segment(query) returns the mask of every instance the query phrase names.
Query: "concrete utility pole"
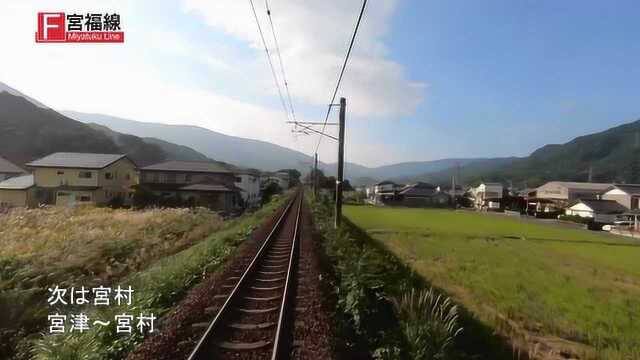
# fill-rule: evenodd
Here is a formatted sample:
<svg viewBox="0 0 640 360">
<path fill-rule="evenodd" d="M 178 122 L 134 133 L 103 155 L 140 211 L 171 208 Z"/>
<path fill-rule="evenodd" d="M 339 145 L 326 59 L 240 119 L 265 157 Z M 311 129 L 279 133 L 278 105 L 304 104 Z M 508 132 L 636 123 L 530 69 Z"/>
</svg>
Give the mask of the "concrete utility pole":
<svg viewBox="0 0 640 360">
<path fill-rule="evenodd" d="M 342 195 L 344 175 L 344 153 L 345 131 L 345 122 L 346 102 L 346 98 L 340 98 L 339 127 L 339 134 L 338 163 L 336 189 L 335 228 L 339 227 L 341 223 L 342 211 Z"/>
</svg>

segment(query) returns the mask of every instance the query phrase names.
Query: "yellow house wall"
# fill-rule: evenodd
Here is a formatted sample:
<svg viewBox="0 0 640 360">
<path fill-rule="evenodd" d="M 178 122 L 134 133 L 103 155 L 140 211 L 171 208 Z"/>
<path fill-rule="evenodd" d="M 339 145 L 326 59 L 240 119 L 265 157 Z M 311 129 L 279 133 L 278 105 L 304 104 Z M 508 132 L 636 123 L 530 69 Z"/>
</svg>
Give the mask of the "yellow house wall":
<svg viewBox="0 0 640 360">
<path fill-rule="evenodd" d="M 138 183 L 138 176 L 135 164 L 128 159 L 124 158 L 114 163 L 103 169 L 95 170 L 72 168 L 36 168 L 34 171 L 34 177 L 36 186 L 44 188 L 57 188 L 61 186 L 82 187 L 101 187 L 98 189 L 90 192 L 93 202 L 97 204 L 103 204 L 120 195 L 126 202 L 130 199 L 129 194 L 133 191 L 130 187 Z M 91 172 L 92 176 L 88 179 L 79 177 L 80 172 Z M 75 193 L 85 195 L 83 191 L 74 191 Z M 53 201 L 57 201 L 55 192 L 53 195 Z M 111 174 L 111 178 L 107 179 L 107 173 Z"/>
<path fill-rule="evenodd" d="M 40 187 L 57 187 L 66 185 L 67 186 L 98 186 L 98 171 L 96 170 L 75 169 L 69 168 L 36 168 L 34 171 L 35 184 Z M 79 172 L 92 172 L 92 177 L 88 179 L 84 178 L 79 178 Z"/>
<path fill-rule="evenodd" d="M 129 194 L 133 192 L 132 186 L 138 184 L 138 174 L 135 165 L 127 159 L 122 159 L 99 171 L 98 184 L 101 188 L 95 191 L 96 203 L 104 203 L 120 195 L 127 203 L 130 198 Z M 106 175 L 107 173 L 111 174 L 111 179 L 108 179 Z"/>
<path fill-rule="evenodd" d="M 0 207 L 24 207 L 28 205 L 28 200 L 29 196 L 28 194 L 28 190 L 4 190 L 0 189 Z"/>
</svg>

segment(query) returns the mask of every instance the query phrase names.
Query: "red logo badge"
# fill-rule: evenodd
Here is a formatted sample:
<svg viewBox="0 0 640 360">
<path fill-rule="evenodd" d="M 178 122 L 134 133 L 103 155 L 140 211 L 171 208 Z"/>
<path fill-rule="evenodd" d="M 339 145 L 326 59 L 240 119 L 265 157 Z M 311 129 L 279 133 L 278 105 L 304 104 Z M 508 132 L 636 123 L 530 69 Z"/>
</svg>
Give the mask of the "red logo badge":
<svg viewBox="0 0 640 360">
<path fill-rule="evenodd" d="M 115 13 L 111 14 L 107 13 L 86 13 L 85 15 L 73 14 L 68 15 L 63 12 L 41 12 L 37 14 L 37 31 L 35 34 L 35 40 L 39 43 L 73 42 L 114 43 L 124 43 L 124 33 L 121 29 L 120 15 Z"/>
</svg>

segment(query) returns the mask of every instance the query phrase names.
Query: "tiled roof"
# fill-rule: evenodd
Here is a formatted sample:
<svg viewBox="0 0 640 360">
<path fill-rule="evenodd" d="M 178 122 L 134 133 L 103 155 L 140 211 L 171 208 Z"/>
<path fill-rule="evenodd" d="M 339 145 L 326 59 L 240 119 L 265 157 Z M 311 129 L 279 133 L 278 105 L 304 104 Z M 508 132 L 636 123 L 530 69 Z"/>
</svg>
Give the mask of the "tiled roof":
<svg viewBox="0 0 640 360">
<path fill-rule="evenodd" d="M 143 171 L 170 171 L 187 172 L 210 173 L 230 173 L 230 171 L 224 166 L 214 162 L 200 162 L 178 161 L 168 161 L 161 163 L 155 164 L 142 168 Z"/>
<path fill-rule="evenodd" d="M 26 175 L 22 176 L 10 178 L 4 181 L 0 182 L 0 190 L 22 190 L 27 189 L 34 186 L 34 175 Z"/>
<path fill-rule="evenodd" d="M 397 185 L 397 184 L 391 181 L 387 180 L 385 181 L 383 181 L 376 184 L 374 185 Z"/>
<path fill-rule="evenodd" d="M 18 173 L 25 173 L 25 171 L 21 168 L 7 160 L 1 157 L 0 158 L 0 173 L 11 173 L 9 174 Z"/>
<path fill-rule="evenodd" d="M 608 189 L 614 185 L 610 183 L 601 183 L 579 182 L 569 182 L 557 181 L 553 181 L 541 186 L 551 185 L 555 185 L 562 186 L 572 189 L 589 190 L 604 191 Z"/>
<path fill-rule="evenodd" d="M 613 200 L 598 200 L 592 199 L 590 200 L 584 199 L 579 201 L 592 209 L 595 213 L 608 214 L 623 213 L 628 210 L 624 206 Z"/>
<path fill-rule="evenodd" d="M 640 184 L 615 184 L 614 187 L 630 195 L 640 195 Z"/>
<path fill-rule="evenodd" d="M 424 183 L 416 183 L 418 184 L 408 185 L 401 190 L 400 190 L 398 194 L 406 196 L 410 196 L 429 197 L 435 195 L 437 192 L 437 188 L 435 185 Z"/>
<path fill-rule="evenodd" d="M 86 153 L 72 153 L 58 152 L 26 164 L 27 166 L 34 167 L 72 168 L 95 169 L 102 169 L 127 156 L 123 154 L 108 154 Z"/>
</svg>

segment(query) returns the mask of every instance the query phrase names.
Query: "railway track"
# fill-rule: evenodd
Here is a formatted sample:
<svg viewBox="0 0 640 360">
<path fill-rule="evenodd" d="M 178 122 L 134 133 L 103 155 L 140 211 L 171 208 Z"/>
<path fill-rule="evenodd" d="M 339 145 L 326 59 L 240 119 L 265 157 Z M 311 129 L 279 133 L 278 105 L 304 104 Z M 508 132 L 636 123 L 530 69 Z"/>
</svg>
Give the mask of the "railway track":
<svg viewBox="0 0 640 360">
<path fill-rule="evenodd" d="M 288 204 L 258 251 L 246 268 L 233 270 L 233 276 L 228 277 L 222 286 L 229 291 L 216 296 L 220 305 L 214 306 L 211 312 L 216 314 L 190 355 L 188 360 L 217 359 L 289 359 L 292 311 L 299 252 L 299 243 L 301 220 L 301 213 L 303 193 L 299 192 Z"/>
</svg>

